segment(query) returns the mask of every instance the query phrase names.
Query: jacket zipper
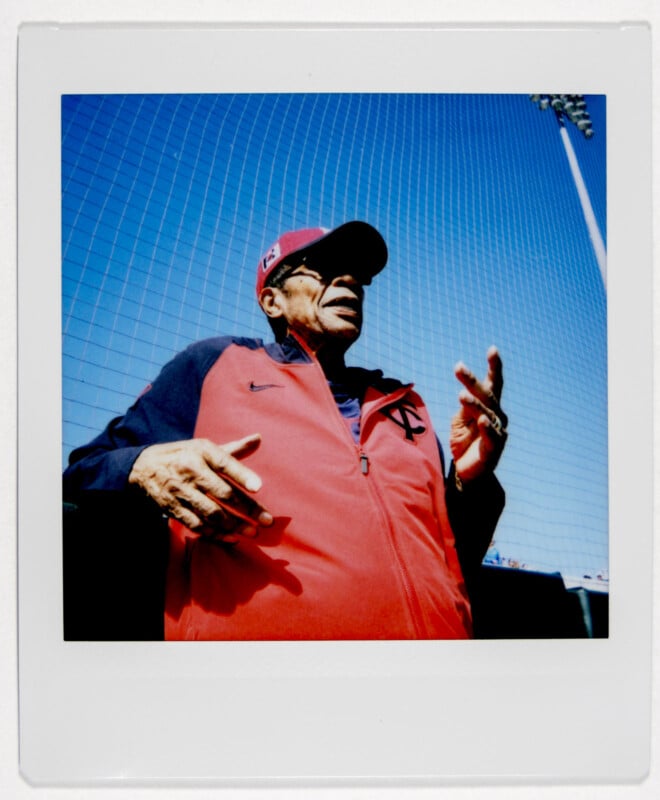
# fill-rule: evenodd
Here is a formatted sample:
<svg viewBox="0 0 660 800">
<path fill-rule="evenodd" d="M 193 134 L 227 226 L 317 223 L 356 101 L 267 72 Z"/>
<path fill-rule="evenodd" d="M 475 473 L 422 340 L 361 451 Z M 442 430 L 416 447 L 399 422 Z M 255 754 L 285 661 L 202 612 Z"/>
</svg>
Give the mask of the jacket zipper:
<svg viewBox="0 0 660 800">
<path fill-rule="evenodd" d="M 396 543 L 393 529 L 390 518 L 386 511 L 386 506 L 383 500 L 377 480 L 372 477 L 368 482 L 369 489 L 376 499 L 376 504 L 383 519 L 395 560 L 398 565 L 409 612 L 417 637 L 421 638 L 423 628 L 417 595 L 404 559 Z M 367 475 L 369 467 L 368 456 L 360 449 L 363 475 Z"/>
<path fill-rule="evenodd" d="M 377 482 L 372 476 L 367 484 L 375 501 L 376 506 L 384 524 L 399 572 L 407 602 L 408 611 L 417 637 L 421 638 L 423 627 L 420 617 L 419 602 L 404 560 L 397 546 L 390 518 L 386 511 L 387 507 L 383 501 Z M 339 423 L 344 437 L 349 435 L 329 386 L 325 375 L 317 359 L 312 354 L 312 363 L 322 379 L 324 389 L 331 402 L 335 417 Z M 366 478 L 370 478 L 370 464 L 368 454 L 364 451 L 361 442 L 356 446 L 362 475 Z M 367 416 L 361 419 L 360 434 L 361 438 Z M 370 410 L 369 416 L 377 411 L 382 406 L 379 404 Z M 388 405 L 392 402 L 391 395 L 383 405 Z M 406 393 L 401 391 L 402 396 Z"/>
</svg>

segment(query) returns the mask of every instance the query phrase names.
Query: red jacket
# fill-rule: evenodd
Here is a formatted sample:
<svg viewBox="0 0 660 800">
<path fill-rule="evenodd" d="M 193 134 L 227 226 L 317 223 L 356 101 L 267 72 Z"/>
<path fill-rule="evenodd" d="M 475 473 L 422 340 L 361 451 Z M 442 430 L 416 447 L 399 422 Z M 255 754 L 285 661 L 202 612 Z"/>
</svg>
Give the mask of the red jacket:
<svg viewBox="0 0 660 800">
<path fill-rule="evenodd" d="M 273 528 L 262 528 L 256 540 L 227 545 L 197 536 L 178 523 L 171 523 L 170 559 L 167 578 L 165 634 L 168 639 L 360 639 L 465 638 L 471 634 L 470 611 L 444 502 L 444 480 L 438 445 L 423 401 L 410 387 L 400 385 L 389 393 L 369 385 L 362 404 L 360 443 L 356 444 L 336 404 L 320 365 L 312 357 L 290 363 L 272 359 L 265 351 L 233 345 L 225 349 L 204 378 L 194 434 L 222 444 L 259 431 L 263 443 L 245 462 L 263 477 L 263 487 L 257 498 L 275 517 Z"/>
<path fill-rule="evenodd" d="M 504 504 L 503 491 L 493 475 L 477 480 L 458 494 L 450 477 L 446 488 L 440 449 L 423 403 L 412 387 L 382 378 L 381 373 L 349 367 L 341 377 L 362 399 L 359 444 L 318 363 L 293 339 L 265 346 L 260 340 L 220 337 L 193 344 L 164 367 L 155 382 L 122 417 L 115 418 L 97 438 L 72 453 L 64 478 L 64 498 L 90 516 L 123 520 L 113 527 L 112 542 L 118 535 L 134 581 L 109 577 L 100 601 L 89 600 L 91 629 L 84 638 L 120 637 L 128 622 L 139 617 L 137 638 L 160 637 L 149 617 L 160 601 L 152 596 L 162 574 L 152 544 L 160 541 L 161 516 L 153 501 L 126 481 L 136 458 L 145 446 L 199 436 L 225 443 L 259 431 L 263 442 L 245 461 L 264 479 L 257 499 L 276 517 L 273 527 L 261 529 L 258 538 L 231 545 L 200 538 L 176 523 L 169 523 L 169 561 L 166 569 L 164 635 L 171 639 L 344 639 L 461 638 L 471 634 L 470 610 L 455 545 L 469 586 L 478 580 L 478 569 Z"/>
</svg>

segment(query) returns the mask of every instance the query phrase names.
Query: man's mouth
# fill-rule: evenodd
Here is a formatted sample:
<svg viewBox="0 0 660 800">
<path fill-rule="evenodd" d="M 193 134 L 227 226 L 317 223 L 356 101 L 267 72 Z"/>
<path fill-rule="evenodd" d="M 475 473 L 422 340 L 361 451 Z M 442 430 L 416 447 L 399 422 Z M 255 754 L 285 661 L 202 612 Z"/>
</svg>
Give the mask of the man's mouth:
<svg viewBox="0 0 660 800">
<path fill-rule="evenodd" d="M 358 298 L 351 296 L 344 296 L 335 298 L 325 303 L 325 307 L 330 307 L 342 310 L 346 310 L 356 314 L 361 313 L 361 304 Z"/>
</svg>

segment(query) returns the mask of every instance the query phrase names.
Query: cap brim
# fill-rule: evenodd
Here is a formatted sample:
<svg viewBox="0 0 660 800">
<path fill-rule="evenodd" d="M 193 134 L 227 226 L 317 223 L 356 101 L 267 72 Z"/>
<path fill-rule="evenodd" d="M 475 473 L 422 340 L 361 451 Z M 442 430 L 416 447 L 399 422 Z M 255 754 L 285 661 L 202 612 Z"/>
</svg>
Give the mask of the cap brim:
<svg viewBox="0 0 660 800">
<path fill-rule="evenodd" d="M 342 262 L 354 272 L 370 279 L 381 271 L 387 263 L 388 253 L 386 244 L 380 233 L 368 223 L 361 221 L 350 221 L 339 226 L 300 250 L 299 255 L 313 258 L 315 256 L 324 261 Z"/>
</svg>

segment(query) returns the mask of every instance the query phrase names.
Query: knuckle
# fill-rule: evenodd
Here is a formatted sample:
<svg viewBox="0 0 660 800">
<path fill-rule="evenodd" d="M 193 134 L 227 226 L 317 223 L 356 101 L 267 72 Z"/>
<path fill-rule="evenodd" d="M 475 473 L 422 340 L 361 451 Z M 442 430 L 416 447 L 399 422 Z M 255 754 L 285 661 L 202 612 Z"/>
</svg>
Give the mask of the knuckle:
<svg viewBox="0 0 660 800">
<path fill-rule="evenodd" d="M 189 477 L 191 475 L 195 472 L 199 461 L 194 452 L 193 453 L 187 450 L 179 454 L 174 465 L 173 465 L 177 473 L 183 476 Z"/>
<path fill-rule="evenodd" d="M 176 517 L 193 532 L 199 532 L 202 526 L 202 523 L 198 516 L 184 508 Z"/>
<path fill-rule="evenodd" d="M 163 492 L 167 495 L 176 497 L 181 490 L 181 486 L 180 482 L 173 476 L 169 476 L 163 481 L 162 486 Z"/>
<path fill-rule="evenodd" d="M 220 481 L 216 486 L 214 490 L 214 495 L 220 500 L 224 502 L 234 501 L 235 495 L 232 486 L 228 483 L 224 481 Z"/>
<path fill-rule="evenodd" d="M 222 447 L 218 447 L 215 452 L 214 460 L 216 468 L 222 471 L 226 471 L 229 465 L 230 461 L 230 456 L 228 452 Z"/>
</svg>

